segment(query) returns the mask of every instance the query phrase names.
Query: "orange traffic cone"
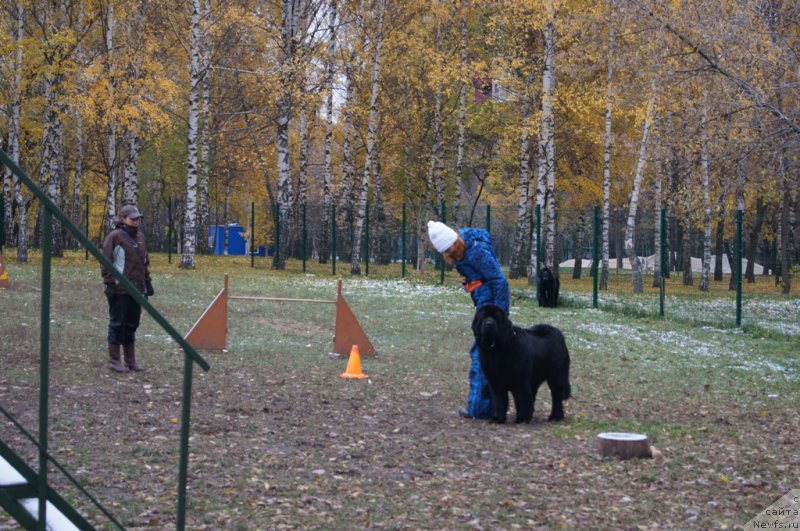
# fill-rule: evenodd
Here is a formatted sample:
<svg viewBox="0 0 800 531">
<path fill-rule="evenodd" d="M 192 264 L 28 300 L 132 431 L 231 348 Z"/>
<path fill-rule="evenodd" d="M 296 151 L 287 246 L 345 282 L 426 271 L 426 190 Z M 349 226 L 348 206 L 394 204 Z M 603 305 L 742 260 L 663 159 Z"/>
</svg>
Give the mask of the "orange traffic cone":
<svg viewBox="0 0 800 531">
<path fill-rule="evenodd" d="M 362 369 L 358 345 L 354 344 L 351 349 L 350 355 L 347 366 L 346 371 L 338 376 L 342 378 L 353 378 L 364 379 L 369 377 L 362 372 Z"/>
</svg>

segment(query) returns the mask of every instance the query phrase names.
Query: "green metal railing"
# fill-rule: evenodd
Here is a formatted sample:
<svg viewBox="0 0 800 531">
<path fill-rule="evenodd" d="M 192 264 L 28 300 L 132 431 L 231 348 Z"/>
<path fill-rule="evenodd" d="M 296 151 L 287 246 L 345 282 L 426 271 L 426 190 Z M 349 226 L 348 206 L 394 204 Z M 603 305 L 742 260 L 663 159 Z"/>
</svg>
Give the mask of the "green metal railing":
<svg viewBox="0 0 800 531">
<path fill-rule="evenodd" d="M 38 492 L 39 498 L 39 528 L 44 529 L 46 524 L 47 474 L 48 462 L 52 460 L 48 452 L 49 342 L 52 226 L 53 216 L 98 260 L 151 316 L 184 350 L 184 370 L 182 416 L 181 428 L 176 529 L 185 530 L 186 495 L 192 379 L 192 369 L 195 362 L 206 372 L 211 367 L 183 337 L 113 265 L 87 237 L 11 159 L 4 151 L 0 149 L 0 163 L 9 169 L 34 195 L 44 208 L 42 232 L 42 286 L 40 344 L 39 440 L 37 445 L 39 452 Z"/>
</svg>

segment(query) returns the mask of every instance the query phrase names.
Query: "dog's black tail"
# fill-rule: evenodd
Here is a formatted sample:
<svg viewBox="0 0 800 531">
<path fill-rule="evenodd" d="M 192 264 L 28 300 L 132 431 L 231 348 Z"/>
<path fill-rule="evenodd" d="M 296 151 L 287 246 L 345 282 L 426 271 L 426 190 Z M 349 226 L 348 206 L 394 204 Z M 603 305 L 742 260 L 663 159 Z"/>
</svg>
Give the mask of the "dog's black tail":
<svg viewBox="0 0 800 531">
<path fill-rule="evenodd" d="M 560 398 L 563 400 L 567 400 L 567 399 L 571 398 L 571 386 L 569 382 L 567 381 L 565 386 L 564 387 L 564 392 L 562 397 Z"/>
</svg>

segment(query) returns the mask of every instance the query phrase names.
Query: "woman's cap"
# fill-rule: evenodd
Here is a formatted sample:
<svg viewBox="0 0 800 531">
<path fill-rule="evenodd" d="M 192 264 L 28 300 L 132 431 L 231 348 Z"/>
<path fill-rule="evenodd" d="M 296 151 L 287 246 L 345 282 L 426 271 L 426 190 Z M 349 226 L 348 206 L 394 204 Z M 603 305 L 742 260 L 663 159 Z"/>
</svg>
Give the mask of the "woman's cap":
<svg viewBox="0 0 800 531">
<path fill-rule="evenodd" d="M 458 238 L 458 234 L 451 228 L 445 224 L 438 221 L 430 220 L 427 225 L 429 238 L 430 238 L 431 242 L 438 252 L 442 253 L 446 251 L 455 243 Z"/>
<path fill-rule="evenodd" d="M 143 217 L 135 205 L 127 205 L 122 207 L 119 214 L 119 218 L 130 218 L 134 219 Z"/>
</svg>

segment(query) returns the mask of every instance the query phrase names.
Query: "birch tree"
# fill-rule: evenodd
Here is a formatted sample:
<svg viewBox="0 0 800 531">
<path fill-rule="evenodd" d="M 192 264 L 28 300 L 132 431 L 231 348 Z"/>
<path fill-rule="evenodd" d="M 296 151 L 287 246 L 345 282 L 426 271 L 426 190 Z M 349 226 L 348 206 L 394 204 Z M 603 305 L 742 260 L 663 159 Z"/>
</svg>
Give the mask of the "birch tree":
<svg viewBox="0 0 800 531">
<path fill-rule="evenodd" d="M 438 66 L 434 71 L 430 72 L 434 89 L 433 115 L 431 127 L 432 137 L 426 182 L 427 201 L 431 206 L 434 215 L 438 217 L 440 207 L 445 199 L 445 183 L 443 162 L 444 154 L 443 131 L 443 121 L 444 75 L 446 56 L 445 34 L 450 29 L 444 29 L 441 20 L 437 19 L 435 34 L 435 60 Z M 453 9 L 449 18 L 452 19 Z"/>
<path fill-rule="evenodd" d="M 543 235 L 544 244 L 545 264 L 558 274 L 555 252 L 556 209 L 555 200 L 555 126 L 555 105 L 556 63 L 555 56 L 556 38 L 555 13 L 552 4 L 548 3 L 546 8 L 548 17 L 543 34 L 544 41 L 542 83 L 541 153 L 544 164 L 544 173 L 540 168 L 540 190 L 546 176 L 545 200 L 544 205 L 546 217 L 546 229 Z"/>
<path fill-rule="evenodd" d="M 710 185 L 710 172 L 708 128 L 708 107 L 704 106 L 702 113 L 701 124 L 701 165 L 703 208 L 703 259 L 701 276 L 699 286 L 700 291 L 709 291 L 709 285 L 711 254 L 711 208 Z"/>
<path fill-rule="evenodd" d="M 15 51 L 13 69 L 13 78 L 11 90 L 11 110 L 8 125 L 8 142 L 9 156 L 15 164 L 20 165 L 21 96 L 23 61 L 23 49 L 22 44 L 24 37 L 24 5 L 22 1 L 17 1 L 16 6 Z M 12 191 L 16 202 L 18 234 L 16 241 L 18 263 L 27 263 L 27 233 L 28 229 L 26 201 L 18 178 L 5 168 L 6 175 L 10 175 Z M 7 210 L 10 214 L 12 209 L 7 206 Z"/>
<path fill-rule="evenodd" d="M 56 6 L 50 5 L 38 14 L 38 19 L 44 39 L 44 47 L 43 52 L 45 64 L 44 83 L 45 104 L 43 122 L 44 129 L 39 170 L 40 181 L 46 186 L 48 195 L 55 205 L 63 206 L 63 195 L 65 176 L 65 165 L 62 117 L 65 109 L 66 76 L 64 72 L 66 64 L 71 58 L 71 51 L 68 46 L 65 5 Z M 57 218 L 52 218 L 52 256 L 58 257 L 63 256 L 64 239 L 61 224 Z"/>
<path fill-rule="evenodd" d="M 453 204 L 452 220 L 457 223 L 460 219 L 459 216 L 461 212 L 464 193 L 463 189 L 464 157 L 466 138 L 466 129 L 467 103 L 466 92 L 467 94 L 468 64 L 467 48 L 468 42 L 468 29 L 465 2 L 462 2 L 461 9 L 460 32 L 461 37 L 460 44 L 460 59 L 459 63 L 460 69 L 459 107 L 458 128 L 458 141 L 456 162 L 455 185 L 455 192 Z"/>
<path fill-rule="evenodd" d="M 129 129 L 124 132 L 124 139 L 126 148 L 123 166 L 123 182 L 122 205 L 138 204 L 138 165 L 141 148 L 141 141 L 137 132 Z"/>
<path fill-rule="evenodd" d="M 361 237 L 366 213 L 370 174 L 373 162 L 373 151 L 376 147 L 378 127 L 378 105 L 379 81 L 381 70 L 381 52 L 383 44 L 383 35 L 385 8 L 385 0 L 376 0 L 375 6 L 377 19 L 376 28 L 371 44 L 373 49 L 372 66 L 370 82 L 370 96 L 369 116 L 364 170 L 360 190 L 360 196 L 355 221 L 353 242 L 351 252 L 351 274 L 356 275 L 360 274 Z"/>
<path fill-rule="evenodd" d="M 615 0 L 610 0 L 609 23 L 609 36 L 606 75 L 605 132 L 604 136 L 603 169 L 603 197 L 601 235 L 602 241 L 601 262 L 599 284 L 599 289 L 608 290 L 609 262 L 610 254 L 609 239 L 610 217 L 611 173 L 612 124 L 613 92 L 612 88 L 614 67 L 615 29 L 613 16 L 615 11 Z"/>
<path fill-rule="evenodd" d="M 355 133 L 356 97 L 357 82 L 363 67 L 363 62 L 360 52 L 360 48 L 366 36 L 364 29 L 364 16 L 367 0 L 358 0 L 358 9 L 352 16 L 355 20 L 348 25 L 345 37 L 349 48 L 344 66 L 345 74 L 345 96 L 343 104 L 344 125 L 342 155 L 342 176 L 339 201 L 345 224 L 343 254 L 352 254 L 350 247 L 353 243 L 355 215 L 355 199 L 354 194 L 356 190 L 355 176 L 356 154 L 353 148 L 353 137 Z M 333 249 L 336 254 L 339 249 Z"/>
<path fill-rule="evenodd" d="M 211 46 L 210 42 L 211 24 L 211 5 L 210 0 L 204 0 L 203 13 L 201 19 L 201 72 L 202 80 L 201 99 L 202 103 L 199 119 L 199 141 L 198 168 L 199 178 L 198 201 L 198 211 L 197 216 L 199 232 L 201 236 L 198 248 L 199 252 L 208 252 L 208 240 L 205 236 L 208 232 L 210 214 L 209 209 L 209 182 L 212 159 L 212 123 L 213 113 L 211 109 Z"/>
<path fill-rule="evenodd" d="M 648 102 L 636 170 L 633 183 L 628 212 L 625 235 L 625 251 L 632 268 L 633 293 L 639 293 L 643 292 L 642 265 L 637 254 L 634 242 L 635 224 L 641 186 L 646 164 L 647 148 L 654 106 L 654 96 L 651 96 Z"/>
<path fill-rule="evenodd" d="M 72 196 L 70 214 L 73 221 L 81 220 L 81 188 L 83 183 L 85 150 L 83 114 L 78 106 L 72 106 L 71 113 L 74 119 L 75 135 L 75 164 L 73 176 Z M 74 61 L 81 70 L 77 72 L 76 89 L 78 93 L 83 93 L 86 89 L 84 70 L 87 64 L 86 56 L 83 45 L 79 42 L 76 47 Z M 82 29 L 84 21 L 84 5 L 79 5 L 78 10 L 78 27 Z M 76 239 L 70 235 L 70 241 L 77 245 Z M 84 229 L 88 232 L 88 226 Z"/>
<path fill-rule="evenodd" d="M 519 144 L 520 148 L 519 167 L 519 175 L 517 189 L 517 219 L 509 275 L 510 279 L 527 277 L 528 258 L 530 251 L 528 247 L 530 241 L 531 223 L 531 207 L 530 203 L 531 197 L 530 191 L 531 179 L 529 171 L 530 166 L 529 125 L 532 103 L 532 89 L 534 70 L 532 64 L 528 69 L 522 88 L 522 98 L 520 114 L 520 133 Z"/>
<path fill-rule="evenodd" d="M 331 252 L 328 235 L 331 234 L 331 206 L 333 202 L 332 193 L 333 171 L 333 160 L 332 151 L 334 116 L 334 83 L 337 15 L 337 0 L 330 0 L 328 8 L 328 36 L 326 66 L 325 72 L 326 120 L 325 145 L 325 169 L 323 178 L 321 232 L 323 236 L 319 243 L 319 264 L 326 264 Z"/>
<path fill-rule="evenodd" d="M 105 226 L 107 232 L 115 228 L 117 180 L 117 128 L 116 117 L 110 112 L 106 115 L 107 125 L 107 130 L 105 166 L 107 183 L 106 192 L 106 221 Z M 115 28 L 114 7 L 114 0 L 109 0 L 106 6 L 105 19 L 105 57 L 108 80 L 107 91 L 108 100 L 113 105 L 115 93 L 117 69 L 114 63 L 114 32 Z"/>
<path fill-rule="evenodd" d="M 664 138 L 661 121 L 661 114 L 659 110 L 655 116 L 656 148 L 655 178 L 653 184 L 654 208 L 656 219 L 654 230 L 654 248 L 653 277 L 653 287 L 658 289 L 661 285 L 661 246 L 666 243 L 661 241 L 661 219 L 663 178 L 666 170 L 663 153 Z"/>
<path fill-rule="evenodd" d="M 281 9 L 281 29 L 280 50 L 281 54 L 277 127 L 277 171 L 278 177 L 277 194 L 278 224 L 280 228 L 278 247 L 273 259 L 273 268 L 284 269 L 290 238 L 294 196 L 291 168 L 289 138 L 289 126 L 292 115 L 296 74 L 294 64 L 298 49 L 299 30 L 298 26 L 301 7 L 301 0 L 282 0 Z"/>
<path fill-rule="evenodd" d="M 182 257 L 180 263 L 180 268 L 187 269 L 195 269 L 196 265 L 195 257 L 197 236 L 196 231 L 197 224 L 198 142 L 199 114 L 199 96 L 201 79 L 200 64 L 201 34 L 200 28 L 201 10 L 200 0 L 192 0 L 190 57 L 189 88 L 188 133 L 187 143 L 188 153 L 185 207 L 183 227 Z"/>
</svg>

